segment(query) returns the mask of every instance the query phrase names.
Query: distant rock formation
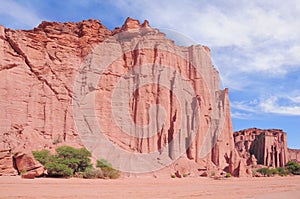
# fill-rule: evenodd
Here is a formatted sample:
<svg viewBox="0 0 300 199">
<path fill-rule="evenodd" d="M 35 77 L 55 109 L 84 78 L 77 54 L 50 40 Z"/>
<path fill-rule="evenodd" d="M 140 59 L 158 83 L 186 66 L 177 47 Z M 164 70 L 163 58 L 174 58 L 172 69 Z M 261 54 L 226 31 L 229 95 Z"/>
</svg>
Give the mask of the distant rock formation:
<svg viewBox="0 0 300 199">
<path fill-rule="evenodd" d="M 243 130 L 234 133 L 234 139 L 236 148 L 241 157 L 247 159 L 247 164 L 249 165 L 253 164 L 253 158 L 257 159 L 257 164 L 274 167 L 283 167 L 289 160 L 296 161 L 300 162 L 300 150 L 292 149 L 287 149 L 287 134 L 279 129 L 266 129 L 266 130 L 254 128 L 251 128 Z"/>
<path fill-rule="evenodd" d="M 289 149 L 288 147 L 288 160 L 294 161 L 300 164 L 300 149 Z"/>
</svg>

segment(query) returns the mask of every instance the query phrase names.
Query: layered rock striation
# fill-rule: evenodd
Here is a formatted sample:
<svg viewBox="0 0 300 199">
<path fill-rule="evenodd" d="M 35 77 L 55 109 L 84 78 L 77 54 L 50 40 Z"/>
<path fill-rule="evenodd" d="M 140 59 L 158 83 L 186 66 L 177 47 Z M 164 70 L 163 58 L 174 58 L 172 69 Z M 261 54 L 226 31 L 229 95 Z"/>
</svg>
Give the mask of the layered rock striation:
<svg viewBox="0 0 300 199">
<path fill-rule="evenodd" d="M 94 127 L 97 124 L 87 121 L 88 116 L 82 118 L 80 125 L 86 127 L 83 134 L 75 122 L 73 105 L 84 107 L 83 101 L 77 102 L 78 94 L 85 96 L 92 95 L 96 96 L 93 107 L 96 113 L 96 119 L 101 125 L 101 131 L 112 142 L 124 150 L 134 153 L 144 154 L 158 152 L 157 161 L 164 153 L 172 162 L 180 158 L 179 164 L 185 165 L 190 162 L 196 167 L 203 168 L 195 171 L 215 169 L 225 170 L 235 175 L 241 175 L 241 169 L 245 164 L 236 151 L 233 140 L 229 98 L 227 89 L 223 90 L 219 89 L 219 74 L 212 64 L 210 51 L 207 47 L 199 45 L 187 47 L 177 46 L 162 33 L 150 27 L 147 20 L 142 24 L 136 20 L 128 18 L 123 26 L 112 31 L 108 30 L 99 20 L 90 20 L 74 23 L 43 22 L 36 28 L 32 30 L 12 30 L 0 26 L 0 154 L 0 162 L 9 159 L 15 151 L 29 151 L 46 148 L 50 149 L 59 144 L 83 145 L 82 139 L 85 135 L 96 134 Z M 158 130 L 152 137 L 150 131 L 139 131 L 137 125 L 133 128 L 125 123 L 119 115 L 123 113 L 111 110 L 111 103 L 120 107 L 115 110 L 121 110 L 124 105 L 128 106 L 132 122 L 141 126 L 149 125 L 154 121 L 154 128 Z M 107 57 L 115 56 L 118 52 L 124 52 L 101 71 L 99 65 L 103 64 Z M 124 80 L 130 83 L 121 85 L 120 95 L 112 100 L 117 83 Z M 105 42 L 115 47 L 104 50 L 97 46 Z M 285 161 L 280 159 L 283 153 L 279 153 L 277 161 L 272 159 L 274 163 L 279 165 Z M 0 173 L 11 172 L 11 166 L 1 168 Z M 155 84 L 143 84 L 148 79 L 155 79 Z M 151 108 L 153 104 L 159 104 L 164 110 Z M 95 83 L 93 77 L 101 73 L 101 78 Z M 162 114 L 164 119 L 160 122 Z M 190 85 L 189 89 L 184 85 Z M 194 95 L 188 92 L 194 91 Z M 191 96 L 191 100 L 185 100 Z M 139 66 L 148 66 L 143 68 Z"/>
</svg>

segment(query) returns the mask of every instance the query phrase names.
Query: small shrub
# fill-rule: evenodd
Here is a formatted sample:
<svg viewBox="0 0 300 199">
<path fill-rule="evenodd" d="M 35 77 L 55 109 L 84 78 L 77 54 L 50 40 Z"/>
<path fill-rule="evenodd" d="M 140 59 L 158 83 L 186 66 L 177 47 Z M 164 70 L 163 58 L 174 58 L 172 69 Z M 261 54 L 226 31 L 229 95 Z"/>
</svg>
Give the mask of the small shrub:
<svg viewBox="0 0 300 199">
<path fill-rule="evenodd" d="M 107 160 L 101 159 L 102 160 L 97 160 L 97 162 L 96 167 L 101 168 L 102 174 L 104 178 L 116 179 L 117 178 L 120 176 L 120 172 L 112 167 L 112 166 Z"/>
<path fill-rule="evenodd" d="M 269 169 L 267 168 L 261 168 L 256 171 L 260 173 L 264 176 L 265 176 L 269 173 Z"/>
<path fill-rule="evenodd" d="M 279 173 L 277 169 L 275 168 L 271 168 L 270 170 L 269 168 L 268 175 L 269 176 L 273 176 Z"/>
<path fill-rule="evenodd" d="M 293 161 L 289 161 L 286 165 L 287 170 L 291 173 L 295 175 L 300 175 L 300 164 L 297 163 Z"/>
<path fill-rule="evenodd" d="M 185 173 L 181 176 L 186 177 L 190 176 L 189 175 L 189 173 Z"/>
<path fill-rule="evenodd" d="M 100 168 L 104 167 L 108 167 L 112 168 L 112 166 L 108 161 L 104 159 L 99 159 L 101 160 L 97 160 L 96 167 Z"/>
<path fill-rule="evenodd" d="M 83 172 L 82 173 L 83 178 L 89 179 L 102 178 L 103 178 L 103 175 L 101 169 L 88 168 Z"/>
<path fill-rule="evenodd" d="M 228 178 L 232 177 L 231 176 L 231 174 L 230 173 L 226 173 L 225 177 Z"/>
<path fill-rule="evenodd" d="M 112 179 L 116 179 L 120 177 L 120 172 L 117 170 L 113 168 L 106 167 L 102 167 L 101 169 L 103 177 L 106 178 Z"/>
<path fill-rule="evenodd" d="M 172 178 L 176 178 L 176 175 L 172 174 L 171 177 Z"/>
<path fill-rule="evenodd" d="M 269 176 L 267 177 L 273 176 L 279 173 L 278 169 L 276 168 L 260 168 L 262 169 L 259 169 L 256 171 L 260 173 L 264 176 Z"/>
<path fill-rule="evenodd" d="M 278 169 L 277 167 L 278 174 L 281 176 L 286 176 L 290 173 L 289 172 L 286 168 L 279 167 Z"/>
<path fill-rule="evenodd" d="M 212 178 L 213 177 L 217 174 L 213 171 L 211 173 Z"/>
<path fill-rule="evenodd" d="M 53 141 L 52 143 L 55 145 L 62 142 L 61 136 L 59 134 Z"/>
<path fill-rule="evenodd" d="M 24 168 L 21 172 L 21 174 L 23 174 L 27 173 L 27 170 L 25 169 Z"/>
</svg>

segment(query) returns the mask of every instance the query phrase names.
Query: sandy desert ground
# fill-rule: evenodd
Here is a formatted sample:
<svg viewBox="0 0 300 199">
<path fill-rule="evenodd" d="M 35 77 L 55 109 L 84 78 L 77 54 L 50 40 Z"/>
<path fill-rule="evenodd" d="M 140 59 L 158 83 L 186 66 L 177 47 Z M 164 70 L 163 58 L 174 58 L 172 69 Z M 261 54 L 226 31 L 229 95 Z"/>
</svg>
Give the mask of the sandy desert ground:
<svg viewBox="0 0 300 199">
<path fill-rule="evenodd" d="M 164 178 L 129 178 L 113 180 L 89 179 L 91 180 L 73 178 L 69 179 L 56 179 L 50 178 L 28 179 L 22 179 L 18 177 L 0 177 L 0 198 L 10 199 L 19 198 L 50 199 L 54 198 L 67 199 L 90 198 L 202 198 L 216 198 L 220 199 L 229 198 L 233 199 L 238 198 L 249 198 L 263 199 L 270 198 L 274 199 L 285 198 L 300 198 L 300 176 L 278 177 L 244 178 L 233 178 L 218 180 L 210 178 L 195 178 L 189 177 L 180 179 Z"/>
</svg>

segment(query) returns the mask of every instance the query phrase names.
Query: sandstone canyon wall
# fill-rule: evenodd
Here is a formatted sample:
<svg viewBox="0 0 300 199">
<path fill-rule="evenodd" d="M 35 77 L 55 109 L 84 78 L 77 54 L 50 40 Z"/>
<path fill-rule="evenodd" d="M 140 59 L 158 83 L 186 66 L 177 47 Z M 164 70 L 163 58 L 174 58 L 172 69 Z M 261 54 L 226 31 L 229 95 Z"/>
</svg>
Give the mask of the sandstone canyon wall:
<svg viewBox="0 0 300 199">
<path fill-rule="evenodd" d="M 15 174 L 11 156 L 16 152 L 37 150 L 46 148 L 51 150 L 58 144 L 66 144 L 78 146 L 82 146 L 82 135 L 75 123 L 73 106 L 76 96 L 74 86 L 79 77 L 80 93 L 87 96 L 91 93 L 97 96 L 94 107 L 103 132 L 109 140 L 121 148 L 130 152 L 142 154 L 154 152 L 158 152 L 158 160 L 162 154 L 167 154 L 168 159 L 175 160 L 180 157 L 182 165 L 189 164 L 202 166 L 204 170 L 215 169 L 225 170 L 235 175 L 241 175 L 240 169 L 244 163 L 235 150 L 231 122 L 228 90 L 219 90 L 219 74 L 213 66 L 210 55 L 210 51 L 207 47 L 199 45 L 187 47 L 177 46 L 162 33 L 150 27 L 146 20 L 142 25 L 136 20 L 128 18 L 123 26 L 112 31 L 108 30 L 99 20 L 90 20 L 74 23 L 43 22 L 36 28 L 32 30 L 13 30 L 0 26 L 0 175 L 7 174 Z M 132 84 L 137 85 L 145 78 L 156 78 L 163 86 L 154 84 L 144 85 L 139 89 L 135 90 L 130 87 L 122 87 L 122 93 L 114 103 L 123 105 L 125 99 L 129 99 L 129 106 L 133 122 L 142 125 L 151 123 L 149 116 L 151 109 L 151 104 L 159 104 L 164 107 L 165 113 L 157 109 L 154 114 L 155 126 L 159 131 L 156 136 L 142 137 L 136 127 L 129 130 L 130 134 L 124 134 L 114 123 L 109 100 L 113 93 L 114 86 L 120 77 L 129 80 Z M 108 68 L 102 71 L 90 64 L 102 60 L 104 53 L 111 55 L 115 53 L 113 47 L 103 52 L 96 47 L 106 39 L 111 44 L 118 43 L 116 48 L 120 48 L 124 54 L 111 63 Z M 188 83 L 195 93 L 195 97 L 190 101 L 183 101 L 188 94 L 185 90 L 184 84 L 176 84 L 177 80 Z M 98 134 L 93 129 L 93 125 L 83 118 L 81 125 L 87 128 L 86 134 Z M 281 159 L 286 152 L 286 148 L 282 148 L 276 156 L 278 165 L 284 163 L 286 159 Z M 99 73 L 103 74 L 98 83 L 90 82 L 90 77 Z M 161 125 L 157 115 L 165 115 L 165 124 Z M 173 73 L 164 68 L 158 66 L 173 66 Z M 263 161 L 271 161 L 270 156 L 262 155 Z M 141 65 L 148 65 L 147 69 L 133 69 Z M 126 50 L 131 46 L 140 47 L 131 51 Z M 162 71 L 147 77 L 158 69 Z M 274 148 L 269 148 L 267 153 L 273 152 Z M 159 77 L 165 72 L 165 78 Z M 177 140 L 173 141 L 175 136 L 179 136 Z M 182 155 L 182 149 L 186 150 Z"/>
</svg>

